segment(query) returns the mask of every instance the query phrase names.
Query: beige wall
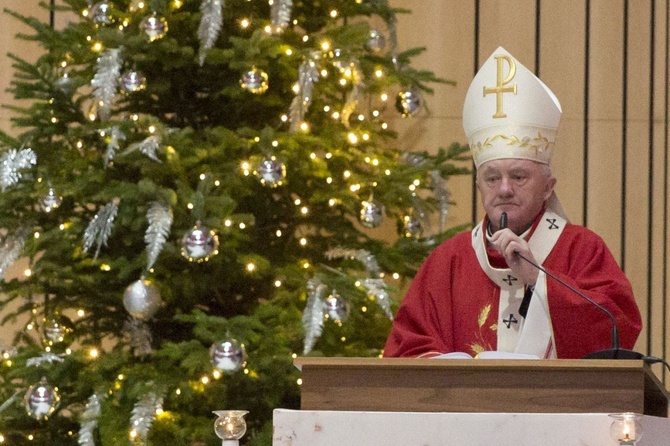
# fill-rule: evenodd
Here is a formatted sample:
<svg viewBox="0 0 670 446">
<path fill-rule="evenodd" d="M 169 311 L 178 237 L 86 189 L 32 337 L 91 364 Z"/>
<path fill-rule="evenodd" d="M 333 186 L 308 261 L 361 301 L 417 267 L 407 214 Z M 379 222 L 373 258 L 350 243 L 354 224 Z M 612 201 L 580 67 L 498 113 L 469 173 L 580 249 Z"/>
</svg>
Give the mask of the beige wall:
<svg viewBox="0 0 670 446">
<path fill-rule="evenodd" d="M 498 46 L 503 46 L 530 69 L 535 69 L 561 100 L 564 112 L 553 164 L 559 181 L 558 193 L 573 222 L 586 225 L 602 235 L 630 278 L 646 322 L 637 350 L 670 359 L 670 346 L 666 343 L 670 322 L 670 309 L 666 307 L 668 288 L 666 277 L 669 269 L 667 232 L 668 152 L 668 0 L 390 0 L 393 5 L 414 10 L 413 14 L 400 16 L 398 30 L 400 50 L 416 46 L 426 46 L 428 51 L 416 60 L 415 66 L 433 70 L 438 76 L 456 81 L 456 86 L 437 85 L 434 96 L 427 99 L 430 111 L 411 119 L 397 119 L 394 126 L 402 132 L 399 144 L 408 149 L 432 149 L 465 139 L 461 126 L 461 109 L 466 90 L 477 66 Z M 456 203 L 450 214 L 450 224 L 468 222 L 483 215 L 468 176 L 451 181 L 452 196 Z M 29 51 L 28 45 L 11 38 L 22 26 L 3 14 L 0 18 L 0 54 L 15 51 L 24 54 Z M 40 13 L 46 21 L 49 15 L 36 8 L 38 0 L 3 0 L 13 8 L 26 13 Z M 11 103 L 4 90 L 10 79 L 9 60 L 0 56 L 0 103 Z M 0 109 L 0 128 L 8 129 L 8 112 Z"/>
<path fill-rule="evenodd" d="M 560 99 L 564 112 L 552 167 L 559 180 L 557 191 L 572 221 L 590 227 L 603 237 L 631 280 L 645 325 L 636 350 L 670 359 L 668 292 L 667 276 L 669 268 L 667 235 L 668 153 L 668 13 L 670 6 L 667 0 L 392 0 L 392 4 L 414 10 L 411 17 L 400 17 L 399 32 L 401 50 L 413 46 L 425 46 L 429 49 L 417 62 L 419 67 L 434 70 L 439 76 L 457 81 L 457 87 L 437 86 L 435 96 L 428 98 L 431 114 L 399 125 L 406 129 L 400 141 L 406 149 L 425 149 L 465 140 L 461 125 L 461 108 L 468 85 L 478 67 L 496 47 L 503 46 L 525 65 L 538 73 Z M 450 183 L 456 203 L 451 216 L 452 224 L 482 217 L 481 207 L 473 193 L 471 178 L 462 178 Z"/>
</svg>

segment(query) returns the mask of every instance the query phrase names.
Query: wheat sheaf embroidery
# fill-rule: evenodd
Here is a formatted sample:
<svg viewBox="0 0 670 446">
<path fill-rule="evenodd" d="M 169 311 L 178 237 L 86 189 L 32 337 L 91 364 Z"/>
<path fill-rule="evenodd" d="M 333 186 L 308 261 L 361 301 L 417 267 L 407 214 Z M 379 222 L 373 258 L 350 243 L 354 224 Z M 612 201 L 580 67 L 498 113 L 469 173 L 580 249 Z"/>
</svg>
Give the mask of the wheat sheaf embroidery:
<svg viewBox="0 0 670 446">
<path fill-rule="evenodd" d="M 493 347 L 486 342 L 483 335 L 482 330 L 486 329 L 485 325 L 492 309 L 492 304 L 486 304 L 479 313 L 477 320 L 478 328 L 478 332 L 474 335 L 476 342 L 473 342 L 469 345 L 472 351 L 475 355 L 483 351 L 489 350 L 493 350 Z M 494 331 L 498 330 L 497 329 L 497 324 L 493 324 L 487 328 Z"/>
<path fill-rule="evenodd" d="M 498 134 L 491 137 L 487 137 L 484 141 L 477 142 L 473 151 L 476 156 L 480 154 L 488 147 L 492 147 L 492 143 L 495 141 L 500 140 L 506 141 L 506 144 L 512 146 L 517 146 L 521 148 L 526 148 L 534 151 L 536 155 L 549 149 L 554 144 L 545 137 L 539 131 L 535 139 L 528 136 L 520 137 L 516 135 L 510 135 Z"/>
</svg>

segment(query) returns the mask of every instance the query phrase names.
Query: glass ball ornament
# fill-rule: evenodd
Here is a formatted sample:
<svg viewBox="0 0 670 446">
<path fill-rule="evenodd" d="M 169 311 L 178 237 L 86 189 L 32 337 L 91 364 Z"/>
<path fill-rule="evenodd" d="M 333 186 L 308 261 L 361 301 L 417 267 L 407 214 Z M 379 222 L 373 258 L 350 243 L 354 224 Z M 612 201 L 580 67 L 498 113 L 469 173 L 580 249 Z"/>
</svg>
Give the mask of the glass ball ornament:
<svg viewBox="0 0 670 446">
<path fill-rule="evenodd" d="M 371 199 L 362 202 L 360 211 L 359 215 L 359 219 L 362 225 L 367 228 L 373 228 L 377 227 L 382 223 L 383 217 L 383 205 L 377 200 Z"/>
<path fill-rule="evenodd" d="M 97 25 L 108 25 L 113 23 L 113 18 L 111 13 L 112 9 L 112 5 L 108 1 L 104 0 L 94 4 L 89 10 L 89 18 Z"/>
<path fill-rule="evenodd" d="M 43 319 L 41 326 L 40 341 L 47 352 L 63 352 L 71 345 L 74 340 L 74 325 L 70 319 L 60 314 L 54 314 Z"/>
<path fill-rule="evenodd" d="M 59 208 L 62 202 L 62 198 L 56 191 L 53 187 L 49 187 L 48 191 L 46 193 L 40 200 L 40 207 L 42 211 L 48 213 L 54 210 Z"/>
<path fill-rule="evenodd" d="M 286 166 L 274 157 L 270 157 L 261 161 L 256 168 L 255 172 L 261 183 L 272 188 L 282 185 L 286 178 Z"/>
<path fill-rule="evenodd" d="M 421 103 L 419 92 L 415 90 L 406 90 L 398 93 L 395 104 L 396 108 L 401 114 L 404 117 L 414 116 L 420 109 Z"/>
<path fill-rule="evenodd" d="M 64 73 L 64 74 L 54 81 L 54 86 L 62 93 L 67 95 L 72 93 L 74 89 L 74 78 L 70 77 L 68 73 Z"/>
<path fill-rule="evenodd" d="M 365 45 L 365 48 L 372 53 L 377 54 L 382 52 L 386 45 L 386 39 L 383 34 L 378 31 L 373 29 L 369 34 L 368 39 Z"/>
<path fill-rule="evenodd" d="M 136 92 L 142 90 L 146 88 L 146 79 L 142 72 L 131 70 L 123 73 L 119 80 L 119 83 L 122 91 L 128 94 Z"/>
<path fill-rule="evenodd" d="M 123 297 L 123 304 L 127 312 L 132 316 L 138 319 L 149 319 L 155 314 L 162 304 L 160 293 L 158 287 L 150 281 L 145 279 L 139 279 L 131 284 L 125 289 Z"/>
<path fill-rule="evenodd" d="M 347 302 L 340 294 L 333 290 L 331 294 L 325 299 L 325 317 L 339 323 L 345 322 L 348 318 L 350 310 L 349 304 Z"/>
<path fill-rule="evenodd" d="M 185 233 L 182 239 L 181 250 L 181 254 L 190 261 L 200 263 L 208 260 L 213 256 L 218 254 L 219 241 L 217 236 L 214 231 L 197 223 L 194 227 Z"/>
<path fill-rule="evenodd" d="M 408 238 L 412 238 L 417 239 L 421 237 L 423 233 L 423 227 L 421 222 L 419 218 L 412 212 L 407 215 L 401 216 L 399 224 L 399 235 Z"/>
<path fill-rule="evenodd" d="M 46 378 L 42 378 L 40 382 L 34 385 L 30 386 L 24 397 L 24 405 L 28 415 L 37 420 L 46 420 L 58 407 L 60 403 L 60 396 L 58 390 L 48 384 Z"/>
<path fill-rule="evenodd" d="M 224 410 L 212 412 L 217 416 L 214 425 L 214 430 L 217 436 L 222 439 L 225 446 L 237 444 L 239 439 L 246 433 L 247 427 L 244 417 L 249 412 L 244 410 Z"/>
<path fill-rule="evenodd" d="M 217 369 L 226 373 L 233 373 L 241 369 L 244 365 L 246 361 L 246 353 L 244 345 L 239 343 L 236 339 L 225 339 L 214 343 L 210 348 L 209 353 L 211 364 Z"/>
<path fill-rule="evenodd" d="M 642 426 L 639 420 L 641 419 L 641 415 L 630 412 L 626 412 L 624 413 L 615 413 L 608 415 L 614 419 L 610 427 L 610 435 L 612 439 L 616 441 L 619 446 L 633 446 L 637 444 L 642 437 Z"/>
<path fill-rule="evenodd" d="M 150 42 L 163 38 L 166 34 L 168 30 L 168 22 L 164 17 L 160 17 L 154 14 L 143 19 L 140 23 L 140 29 L 148 38 Z"/>
<path fill-rule="evenodd" d="M 254 94 L 261 94 L 265 92 L 269 87 L 268 80 L 268 76 L 266 72 L 262 70 L 258 69 L 254 67 L 250 70 L 244 73 L 240 79 L 240 84 L 242 88 Z"/>
<path fill-rule="evenodd" d="M 333 48 L 329 53 L 329 57 L 331 58 L 331 62 L 334 67 L 340 71 L 343 71 L 349 64 L 349 60 L 345 56 L 344 50 L 337 48 Z"/>
</svg>

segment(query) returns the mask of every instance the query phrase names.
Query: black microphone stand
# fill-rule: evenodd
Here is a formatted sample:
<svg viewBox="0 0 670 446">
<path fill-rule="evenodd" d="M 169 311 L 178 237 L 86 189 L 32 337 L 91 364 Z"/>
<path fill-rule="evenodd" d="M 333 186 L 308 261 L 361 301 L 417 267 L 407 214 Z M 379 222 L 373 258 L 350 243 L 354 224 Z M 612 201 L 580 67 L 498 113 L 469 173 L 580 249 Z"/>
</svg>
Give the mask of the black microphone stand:
<svg viewBox="0 0 670 446">
<path fill-rule="evenodd" d="M 551 273 L 541 266 L 530 260 L 516 251 L 517 256 L 544 273 L 580 297 L 593 305 L 610 318 L 612 323 L 611 348 L 590 353 L 584 356 L 583 359 L 643 359 L 646 355 L 630 350 L 619 348 L 619 335 L 617 323 L 612 313 L 555 275 Z"/>
</svg>

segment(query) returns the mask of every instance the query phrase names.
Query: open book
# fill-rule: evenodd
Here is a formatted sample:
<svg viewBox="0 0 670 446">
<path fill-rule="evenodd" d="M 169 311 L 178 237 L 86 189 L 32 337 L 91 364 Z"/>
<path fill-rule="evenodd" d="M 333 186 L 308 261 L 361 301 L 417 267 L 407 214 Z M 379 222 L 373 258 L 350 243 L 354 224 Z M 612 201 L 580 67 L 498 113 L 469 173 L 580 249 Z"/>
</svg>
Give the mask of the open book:
<svg viewBox="0 0 670 446">
<path fill-rule="evenodd" d="M 540 359 L 537 355 L 499 351 L 482 351 L 474 357 L 477 359 Z M 474 359 L 470 354 L 463 352 L 450 352 L 431 357 L 431 359 Z"/>
</svg>

